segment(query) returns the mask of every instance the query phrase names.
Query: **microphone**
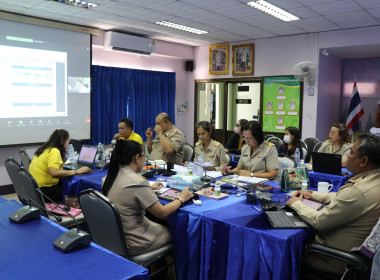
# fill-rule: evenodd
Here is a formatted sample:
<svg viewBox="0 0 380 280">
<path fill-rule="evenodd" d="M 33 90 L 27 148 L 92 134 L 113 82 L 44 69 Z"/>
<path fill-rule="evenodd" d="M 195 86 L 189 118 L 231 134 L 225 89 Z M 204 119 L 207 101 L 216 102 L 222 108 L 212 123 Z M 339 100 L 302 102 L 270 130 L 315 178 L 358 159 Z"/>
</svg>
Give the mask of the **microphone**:
<svg viewBox="0 0 380 280">
<path fill-rule="evenodd" d="M 40 219 L 40 211 L 38 208 L 31 206 L 30 201 L 29 200 L 29 205 L 23 207 L 17 210 L 9 216 L 9 220 L 15 223 L 20 224 L 35 220 Z"/>
<path fill-rule="evenodd" d="M 211 177 L 212 176 L 207 176 L 206 172 L 206 168 L 205 168 L 194 161 L 195 162 L 190 162 L 193 164 L 197 165 L 197 166 L 202 168 L 204 171 L 204 175 L 201 179 L 202 182 L 211 183 L 216 181 L 215 178 Z M 176 155 L 181 158 L 185 160 L 186 160 L 183 155 L 178 152 L 176 152 Z"/>
<path fill-rule="evenodd" d="M 73 219 L 76 225 L 76 228 L 70 229 L 64 233 L 53 242 L 53 246 L 57 249 L 65 253 L 67 253 L 80 247 L 85 247 L 89 246 L 91 242 L 91 238 L 89 234 L 85 232 L 80 230 L 79 224 L 77 220 L 67 211 L 54 201 L 46 195 L 39 189 L 36 189 L 42 196 L 51 202 Z"/>
</svg>

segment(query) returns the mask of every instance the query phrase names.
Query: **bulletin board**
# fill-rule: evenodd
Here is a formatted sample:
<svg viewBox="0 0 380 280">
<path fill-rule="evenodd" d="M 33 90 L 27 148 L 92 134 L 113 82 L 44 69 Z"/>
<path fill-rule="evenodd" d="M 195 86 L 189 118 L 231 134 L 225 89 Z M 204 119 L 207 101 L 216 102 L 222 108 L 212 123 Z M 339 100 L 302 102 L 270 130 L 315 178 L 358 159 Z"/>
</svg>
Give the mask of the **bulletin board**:
<svg viewBox="0 0 380 280">
<path fill-rule="evenodd" d="M 292 76 L 282 76 L 278 77 L 265 77 L 263 80 L 263 132 L 279 133 L 283 133 L 286 127 L 293 126 L 300 129 L 301 113 L 302 105 L 300 81 Z"/>
</svg>

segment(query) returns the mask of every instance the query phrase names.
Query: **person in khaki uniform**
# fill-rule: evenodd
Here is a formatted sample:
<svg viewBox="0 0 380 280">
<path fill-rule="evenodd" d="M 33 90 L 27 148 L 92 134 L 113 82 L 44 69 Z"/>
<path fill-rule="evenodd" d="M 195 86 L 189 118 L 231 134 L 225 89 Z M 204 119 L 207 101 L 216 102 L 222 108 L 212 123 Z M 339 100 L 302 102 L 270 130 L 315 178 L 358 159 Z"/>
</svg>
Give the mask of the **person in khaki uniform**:
<svg viewBox="0 0 380 280">
<path fill-rule="evenodd" d="M 335 193 L 324 193 L 304 191 L 296 192 L 292 198 L 287 201 L 286 205 L 295 210 L 303 220 L 312 226 L 317 230 L 317 234 L 315 238 L 315 242 L 323 244 L 343 250 L 348 251 L 354 247 L 359 247 L 370 233 L 372 229 L 376 224 L 380 216 L 380 138 L 369 134 L 362 134 L 351 148 L 347 162 L 347 169 L 355 175 L 343 186 Z M 326 271 L 337 272 L 343 273 L 345 269 L 344 263 L 327 257 L 311 253 L 305 256 L 304 260 L 307 265 Z M 314 200 L 328 205 L 319 211 L 317 211 L 307 206 L 302 202 L 303 198 Z"/>
<path fill-rule="evenodd" d="M 155 160 L 161 160 L 182 165 L 183 159 L 175 154 L 178 153 L 183 156 L 184 152 L 184 147 L 185 139 L 183 133 L 176 128 L 173 123 L 169 115 L 165 113 L 161 113 L 155 118 L 156 125 L 154 128 L 155 134 L 156 132 L 156 136 L 153 140 L 153 131 L 150 126 L 146 131 L 147 143 L 147 148 L 150 155 L 150 159 Z"/>
<path fill-rule="evenodd" d="M 348 134 L 346 126 L 340 123 L 335 123 L 337 124 L 333 124 L 330 130 L 329 135 L 329 140 L 326 140 L 321 146 L 318 150 L 318 152 L 323 153 L 337 154 L 342 155 L 342 166 L 345 167 L 347 160 L 347 155 L 349 154 L 350 150 L 349 144 L 345 142 L 348 136 Z"/>
<path fill-rule="evenodd" d="M 139 175 L 145 163 L 145 158 L 142 145 L 132 140 L 117 140 L 115 147 L 112 153 L 111 159 L 107 176 L 103 178 L 102 193 L 110 199 L 120 212 L 124 233 L 129 254 L 132 255 L 137 255 L 153 251 L 171 242 L 171 237 L 169 229 L 163 225 L 154 222 L 145 217 L 145 210 L 149 211 L 152 215 L 160 219 L 164 219 L 175 211 L 186 201 L 190 199 L 193 195 L 188 188 L 181 192 L 178 199 L 173 201 L 163 206 L 159 201 L 153 190 L 162 187 L 162 182 L 156 182 L 151 186 L 146 179 Z"/>
<path fill-rule="evenodd" d="M 244 139 L 247 145 L 243 146 L 240 159 L 237 167 L 231 170 L 230 168 L 226 166 L 222 168 L 223 175 L 229 175 L 227 174 L 237 173 L 241 176 L 246 176 L 266 178 L 275 178 L 278 174 L 278 156 L 276 148 L 274 144 L 269 142 L 264 142 L 264 137 L 261 125 L 256 121 L 250 121 L 242 127 Z"/>
<path fill-rule="evenodd" d="M 195 161 L 197 161 L 198 157 L 202 155 L 204 162 L 211 162 L 212 166 L 206 167 L 207 170 L 212 170 L 221 171 L 223 166 L 225 166 L 228 164 L 225 150 L 222 144 L 217 141 L 213 140 L 212 137 L 213 130 L 212 126 L 209 122 L 205 121 L 200 121 L 196 126 L 197 134 L 200 141 L 196 143 L 195 148 Z"/>
</svg>

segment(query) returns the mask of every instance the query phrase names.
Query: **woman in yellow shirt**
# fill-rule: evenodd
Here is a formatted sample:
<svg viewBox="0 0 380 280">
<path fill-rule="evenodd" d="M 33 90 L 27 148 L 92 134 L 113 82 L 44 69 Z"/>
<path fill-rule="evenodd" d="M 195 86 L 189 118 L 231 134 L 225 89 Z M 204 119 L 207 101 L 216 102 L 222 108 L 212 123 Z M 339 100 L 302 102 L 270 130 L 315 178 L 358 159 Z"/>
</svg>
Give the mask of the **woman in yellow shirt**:
<svg viewBox="0 0 380 280">
<path fill-rule="evenodd" d="M 54 201 L 59 202 L 63 200 L 62 195 L 62 186 L 60 183 L 59 179 L 77 174 L 81 174 L 91 172 L 91 169 L 87 167 L 83 167 L 76 170 L 63 170 L 63 165 L 66 160 L 68 148 L 70 140 L 69 133 L 63 129 L 56 129 L 51 135 L 48 141 L 38 148 L 36 151 L 30 166 L 29 171 L 38 184 L 42 192 Z"/>
</svg>

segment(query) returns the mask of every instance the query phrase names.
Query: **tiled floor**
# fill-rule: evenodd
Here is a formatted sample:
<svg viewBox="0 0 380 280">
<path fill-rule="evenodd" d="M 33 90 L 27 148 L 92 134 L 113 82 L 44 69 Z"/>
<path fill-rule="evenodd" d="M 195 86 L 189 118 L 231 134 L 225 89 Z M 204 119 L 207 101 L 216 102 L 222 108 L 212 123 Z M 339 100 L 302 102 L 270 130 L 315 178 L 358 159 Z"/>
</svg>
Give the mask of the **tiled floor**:
<svg viewBox="0 0 380 280">
<path fill-rule="evenodd" d="M 11 194 L 4 195 L 0 196 L 8 200 L 14 200 L 19 201 L 18 198 L 17 194 L 15 193 Z"/>
</svg>

